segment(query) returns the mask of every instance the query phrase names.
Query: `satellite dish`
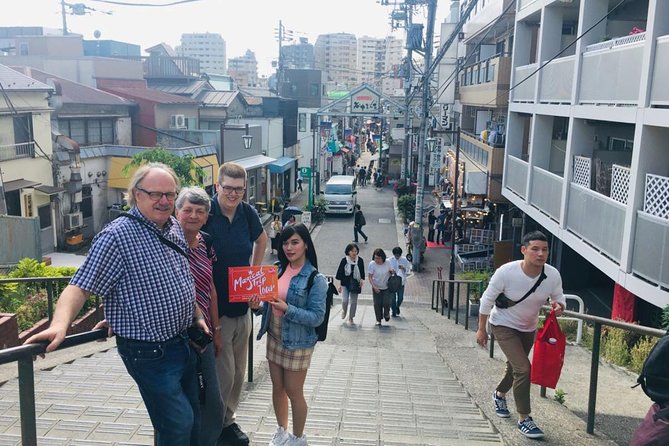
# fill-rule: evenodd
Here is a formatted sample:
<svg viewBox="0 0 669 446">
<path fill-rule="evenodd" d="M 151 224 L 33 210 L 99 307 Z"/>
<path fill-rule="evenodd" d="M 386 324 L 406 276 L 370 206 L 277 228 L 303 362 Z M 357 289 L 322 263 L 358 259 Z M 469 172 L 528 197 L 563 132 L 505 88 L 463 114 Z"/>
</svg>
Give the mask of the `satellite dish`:
<svg viewBox="0 0 669 446">
<path fill-rule="evenodd" d="M 94 32 L 94 36 L 97 40 L 98 39 L 101 37 L 101 32 L 99 30 L 95 30 Z"/>
</svg>

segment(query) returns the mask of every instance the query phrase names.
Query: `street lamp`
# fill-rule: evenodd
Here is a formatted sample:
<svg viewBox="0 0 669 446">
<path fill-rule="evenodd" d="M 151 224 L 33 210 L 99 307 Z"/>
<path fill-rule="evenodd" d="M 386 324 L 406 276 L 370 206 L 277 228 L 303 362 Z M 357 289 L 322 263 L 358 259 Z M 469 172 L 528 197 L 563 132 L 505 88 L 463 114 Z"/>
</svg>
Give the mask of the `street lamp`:
<svg viewBox="0 0 669 446">
<path fill-rule="evenodd" d="M 244 149 L 249 150 L 252 148 L 253 136 L 247 134 L 242 136 L 244 147 Z"/>
<path fill-rule="evenodd" d="M 430 137 L 431 138 L 427 138 L 426 141 L 427 147 L 429 152 L 432 153 L 434 152 L 437 140 L 436 138 Z"/>
</svg>

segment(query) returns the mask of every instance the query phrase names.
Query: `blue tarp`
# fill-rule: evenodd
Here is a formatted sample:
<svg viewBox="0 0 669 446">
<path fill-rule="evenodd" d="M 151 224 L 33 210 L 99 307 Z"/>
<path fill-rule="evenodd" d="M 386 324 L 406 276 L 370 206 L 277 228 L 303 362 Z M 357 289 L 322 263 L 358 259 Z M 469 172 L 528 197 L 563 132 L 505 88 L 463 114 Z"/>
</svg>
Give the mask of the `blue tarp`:
<svg viewBox="0 0 669 446">
<path fill-rule="evenodd" d="M 294 158 L 288 157 L 280 157 L 275 161 L 269 164 L 268 167 L 270 172 L 279 174 L 284 172 L 290 169 L 295 160 Z"/>
</svg>

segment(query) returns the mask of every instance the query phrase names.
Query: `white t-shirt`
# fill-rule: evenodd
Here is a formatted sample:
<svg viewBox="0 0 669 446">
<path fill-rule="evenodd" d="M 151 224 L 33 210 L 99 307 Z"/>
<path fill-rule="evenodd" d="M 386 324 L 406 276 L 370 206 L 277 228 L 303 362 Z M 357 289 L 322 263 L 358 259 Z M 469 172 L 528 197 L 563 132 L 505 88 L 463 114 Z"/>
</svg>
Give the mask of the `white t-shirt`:
<svg viewBox="0 0 669 446">
<path fill-rule="evenodd" d="M 398 260 L 393 254 L 388 260 L 398 276 L 402 277 L 402 285 L 404 286 L 406 282 L 406 276 L 409 271 L 411 271 L 412 266 L 404 256 L 400 256 Z M 400 269 L 399 266 L 403 266 L 404 270 Z"/>
<path fill-rule="evenodd" d="M 516 301 L 521 299 L 533 286 L 540 277 L 528 277 L 521 268 L 522 259 L 504 264 L 494 273 L 482 297 L 480 304 L 480 313 L 484 315 L 490 314 L 489 320 L 491 325 L 508 327 L 524 332 L 530 332 L 536 329 L 538 321 L 538 315 L 541 307 L 550 298 L 551 302 L 556 302 L 566 305 L 566 300 L 563 294 L 561 277 L 559 271 L 550 265 L 546 264 L 544 270 L 547 277 L 539 286 L 536 291 L 521 302 L 507 309 L 501 309 L 494 306 L 495 299 L 502 292 L 510 299 Z"/>
<path fill-rule="evenodd" d="M 388 259 L 382 264 L 380 265 L 373 261 L 369 263 L 368 270 L 368 274 L 372 275 L 372 281 L 374 285 L 377 289 L 383 290 L 387 289 L 387 283 L 390 276 L 392 267 Z"/>
</svg>

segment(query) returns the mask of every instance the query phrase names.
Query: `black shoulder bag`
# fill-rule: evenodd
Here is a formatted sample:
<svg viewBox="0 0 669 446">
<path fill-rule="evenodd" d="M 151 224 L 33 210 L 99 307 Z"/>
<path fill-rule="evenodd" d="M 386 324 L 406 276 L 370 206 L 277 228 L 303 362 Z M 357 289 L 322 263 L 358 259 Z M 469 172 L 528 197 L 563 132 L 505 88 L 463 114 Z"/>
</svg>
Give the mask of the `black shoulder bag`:
<svg viewBox="0 0 669 446">
<path fill-rule="evenodd" d="M 495 307 L 502 309 L 510 308 L 520 303 L 536 291 L 536 290 L 542 282 L 547 277 L 544 272 L 544 268 L 542 266 L 542 270 L 539 278 L 529 291 L 520 299 L 517 301 L 513 301 L 503 294 L 505 293 L 500 293 L 495 300 Z"/>
</svg>

